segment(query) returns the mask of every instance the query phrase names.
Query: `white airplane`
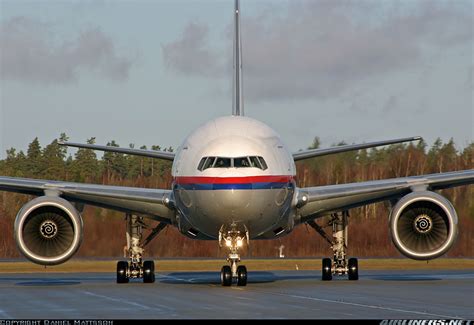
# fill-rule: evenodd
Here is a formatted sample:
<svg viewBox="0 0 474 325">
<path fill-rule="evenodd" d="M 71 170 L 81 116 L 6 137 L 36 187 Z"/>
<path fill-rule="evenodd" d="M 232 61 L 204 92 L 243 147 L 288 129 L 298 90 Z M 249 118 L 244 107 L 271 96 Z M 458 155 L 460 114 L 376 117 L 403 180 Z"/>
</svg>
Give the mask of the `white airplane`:
<svg viewBox="0 0 474 325">
<path fill-rule="evenodd" d="M 148 189 L 5 177 L 0 177 L 0 190 L 39 196 L 23 206 L 16 217 L 14 232 L 18 248 L 27 259 L 42 265 L 53 265 L 64 263 L 76 253 L 82 241 L 83 227 L 81 214 L 84 204 L 122 211 L 126 214 L 129 261 L 120 261 L 117 265 L 117 283 L 126 283 L 131 278 L 142 278 L 145 283 L 154 282 L 154 261 L 143 261 L 144 247 L 168 225 L 177 227 L 181 233 L 193 239 L 216 240 L 229 251 L 228 262 L 221 270 L 221 284 L 228 287 L 235 281 L 240 286 L 247 285 L 247 269 L 241 263 L 239 251 L 252 240 L 273 239 L 289 234 L 297 225 L 309 224 L 331 244 L 333 259 L 325 258 L 322 262 L 322 280 L 331 280 L 333 275 L 348 275 L 349 280 L 358 280 L 358 259 L 346 256 L 349 209 L 381 201 L 391 201 L 390 226 L 392 241 L 401 253 L 412 259 L 427 260 L 441 256 L 449 250 L 457 238 L 458 220 L 455 209 L 449 201 L 434 191 L 474 183 L 474 169 L 461 171 L 374 181 L 303 188 L 297 188 L 295 161 L 314 157 L 420 139 L 416 137 L 290 153 L 276 132 L 262 122 L 244 116 L 242 90 L 240 24 L 239 0 L 235 0 L 235 10 L 233 115 L 211 120 L 191 133 L 174 153 L 71 143 L 62 143 L 68 146 L 150 157 L 173 161 L 172 172 L 173 184 L 171 189 Z M 159 222 L 147 238 L 141 239 L 146 220 Z M 329 236 L 316 221 L 330 221 L 325 226 L 332 225 L 333 237 Z"/>
</svg>

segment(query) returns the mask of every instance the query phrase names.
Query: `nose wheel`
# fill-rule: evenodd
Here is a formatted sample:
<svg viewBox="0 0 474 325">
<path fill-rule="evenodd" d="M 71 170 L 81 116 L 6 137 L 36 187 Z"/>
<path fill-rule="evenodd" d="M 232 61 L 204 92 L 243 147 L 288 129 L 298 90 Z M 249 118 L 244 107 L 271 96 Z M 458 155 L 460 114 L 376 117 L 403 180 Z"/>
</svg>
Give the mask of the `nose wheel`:
<svg viewBox="0 0 474 325">
<path fill-rule="evenodd" d="M 237 285 L 240 286 L 246 286 L 247 284 L 247 270 L 245 266 L 242 265 L 237 268 Z"/>
<path fill-rule="evenodd" d="M 237 267 L 237 273 L 235 277 L 233 276 L 231 267 L 227 265 L 226 265 L 222 267 L 221 272 L 221 282 L 222 286 L 231 286 L 234 278 L 235 278 L 237 282 L 237 286 L 246 286 L 247 284 L 247 270 L 245 266 L 241 265 Z"/>
<path fill-rule="evenodd" d="M 240 261 L 239 249 L 244 245 L 244 238 L 248 246 L 249 240 L 249 235 L 247 229 L 245 227 L 245 237 L 242 231 L 237 230 L 237 225 L 232 224 L 230 230 L 226 231 L 224 226 L 222 226 L 219 235 L 219 243 L 220 247 L 226 246 L 229 250 L 227 261 L 230 262 L 230 266 L 228 265 L 223 266 L 221 270 L 221 282 L 222 286 L 231 286 L 234 279 L 236 280 L 238 286 L 247 286 L 247 268 L 243 265 L 237 265 Z"/>
<path fill-rule="evenodd" d="M 232 272 L 230 266 L 226 265 L 222 267 L 221 272 L 221 282 L 222 286 L 231 286 L 232 282 Z"/>
</svg>

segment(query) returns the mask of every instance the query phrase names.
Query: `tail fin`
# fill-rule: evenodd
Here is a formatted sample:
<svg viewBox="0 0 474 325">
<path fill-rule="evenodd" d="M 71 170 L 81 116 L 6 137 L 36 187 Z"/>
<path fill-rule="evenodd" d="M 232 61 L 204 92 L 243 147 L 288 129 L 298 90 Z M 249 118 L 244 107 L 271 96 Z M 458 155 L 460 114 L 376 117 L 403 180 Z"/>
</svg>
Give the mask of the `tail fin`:
<svg viewBox="0 0 474 325">
<path fill-rule="evenodd" d="M 240 7 L 239 0 L 235 0 L 234 17 L 234 40 L 233 67 L 234 71 L 233 88 L 233 110 L 232 115 L 237 116 L 243 116 L 244 114 L 243 100 L 242 87 L 242 69 L 241 46 L 240 21 Z"/>
</svg>

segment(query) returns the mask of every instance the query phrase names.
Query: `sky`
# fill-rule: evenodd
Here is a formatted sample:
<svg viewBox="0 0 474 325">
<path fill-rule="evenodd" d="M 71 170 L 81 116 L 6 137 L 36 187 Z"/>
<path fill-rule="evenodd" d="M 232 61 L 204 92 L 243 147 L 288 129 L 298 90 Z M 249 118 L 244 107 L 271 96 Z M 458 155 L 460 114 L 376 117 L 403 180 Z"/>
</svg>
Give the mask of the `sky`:
<svg viewBox="0 0 474 325">
<path fill-rule="evenodd" d="M 65 131 L 72 142 L 83 142 L 94 136 L 98 145 L 114 140 L 122 146 L 156 145 L 177 147 L 192 130 L 212 118 L 232 114 L 232 38 L 233 0 L 150 0 L 84 1 L 0 0 L 0 158 L 4 158 L 6 149 L 13 147 L 23 151 L 36 136 L 44 147 Z M 420 135 L 431 145 L 438 136 L 445 142 L 453 138 L 459 150 L 474 140 L 474 54 L 474 10 L 472 1 L 422 0 L 418 1 L 260 0 L 241 0 L 243 61 L 243 86 L 245 114 L 266 123 L 276 131 L 292 151 L 308 147 L 315 136 L 319 136 L 324 148 L 343 140 L 350 144 Z"/>
</svg>

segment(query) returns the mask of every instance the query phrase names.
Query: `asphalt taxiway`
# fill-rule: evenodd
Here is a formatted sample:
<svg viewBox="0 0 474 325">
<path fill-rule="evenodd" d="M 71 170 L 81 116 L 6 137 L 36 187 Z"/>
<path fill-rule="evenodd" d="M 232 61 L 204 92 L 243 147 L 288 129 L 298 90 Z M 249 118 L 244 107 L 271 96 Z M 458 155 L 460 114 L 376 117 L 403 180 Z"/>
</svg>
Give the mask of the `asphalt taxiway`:
<svg viewBox="0 0 474 325">
<path fill-rule="evenodd" d="M 0 274 L 0 319 L 16 318 L 29 319 L 71 319 L 178 318 L 310 318 L 417 319 L 447 319 L 451 318 L 474 319 L 474 270 L 463 270 L 457 271 L 438 270 L 434 271 L 366 271 L 361 273 L 359 281 L 349 281 L 343 277 L 327 282 L 320 281 L 320 271 L 291 271 L 249 272 L 249 284 L 245 287 L 221 287 L 218 272 L 191 272 L 157 273 L 155 284 L 145 284 L 137 280 L 126 284 L 116 284 L 114 273 L 68 273 Z"/>
</svg>

